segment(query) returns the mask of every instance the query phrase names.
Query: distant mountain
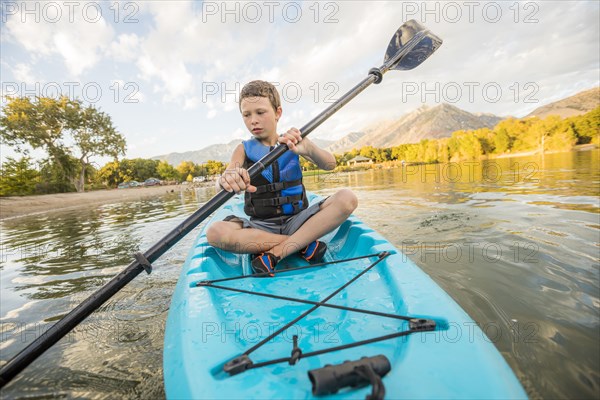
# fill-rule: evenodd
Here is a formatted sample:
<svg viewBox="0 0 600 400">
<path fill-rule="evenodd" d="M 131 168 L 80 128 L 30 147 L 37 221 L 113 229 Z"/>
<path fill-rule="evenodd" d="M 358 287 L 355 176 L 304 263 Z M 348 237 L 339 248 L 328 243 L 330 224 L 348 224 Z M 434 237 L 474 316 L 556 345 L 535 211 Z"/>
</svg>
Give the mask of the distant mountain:
<svg viewBox="0 0 600 400">
<path fill-rule="evenodd" d="M 318 138 L 310 137 L 310 140 L 315 143 L 318 147 L 323 148 L 327 148 L 335 143 L 335 141 L 322 139 Z"/>
<path fill-rule="evenodd" d="M 410 143 L 417 143 L 424 139 L 437 139 L 451 136 L 452 132 L 459 130 L 471 130 L 485 127 L 492 128 L 503 118 L 490 114 L 473 114 L 448 104 L 442 104 L 434 107 L 422 106 L 412 112 L 403 116 L 398 120 L 379 124 L 353 141 L 354 136 L 348 135 L 329 147 L 330 150 L 339 153 L 364 146 L 387 147 Z"/>
<path fill-rule="evenodd" d="M 175 167 L 183 161 L 191 161 L 197 164 L 201 164 L 206 162 L 209 160 L 213 160 L 225 162 L 229 162 L 233 151 L 238 144 L 242 142 L 242 139 L 237 139 L 225 144 L 216 144 L 197 150 L 179 153 L 172 153 L 151 157 L 151 159 L 158 160 L 164 160 Z M 326 148 L 335 142 L 333 141 L 315 138 L 310 139 L 321 148 Z"/>
<path fill-rule="evenodd" d="M 175 167 L 183 161 L 191 161 L 197 164 L 201 164 L 206 162 L 209 160 L 213 160 L 225 162 L 229 162 L 232 153 L 235 148 L 241 141 L 239 138 L 226 144 L 217 144 L 209 146 L 199 150 L 183 152 L 181 153 L 171 153 L 164 155 L 157 156 L 150 158 L 157 160 L 164 160 Z"/>
<path fill-rule="evenodd" d="M 327 150 L 334 153 L 341 153 L 345 149 L 350 147 L 366 134 L 365 132 L 352 132 L 337 141 L 334 142 L 327 147 Z"/>
<path fill-rule="evenodd" d="M 565 118 L 584 114 L 600 106 L 600 86 L 592 89 L 581 92 L 577 94 L 555 102 L 539 107 L 525 117 L 535 117 L 544 118 L 550 115 L 557 115 L 563 118 Z"/>
<path fill-rule="evenodd" d="M 451 136 L 452 132 L 459 130 L 473 130 L 486 127 L 492 128 L 504 118 L 491 114 L 481 113 L 470 113 L 448 104 L 443 104 L 431 107 L 425 105 L 410 113 L 403 116 L 397 120 L 379 122 L 360 131 L 350 133 L 336 141 L 332 141 L 310 137 L 318 146 L 339 154 L 352 149 L 370 145 L 376 147 L 388 147 L 411 143 L 417 143 L 424 139 L 437 139 Z M 543 118 L 549 115 L 558 115 L 563 118 L 583 114 L 592 110 L 600 105 L 600 86 L 577 94 L 568 98 L 539 107 L 524 118 L 535 116 Z M 196 163 L 203 163 L 209 160 L 228 162 L 234 149 L 242 141 L 238 139 L 225 144 L 215 144 L 199 150 L 177 153 L 173 153 L 152 157 L 152 159 L 165 160 L 175 166 L 184 161 L 192 161 Z"/>
</svg>

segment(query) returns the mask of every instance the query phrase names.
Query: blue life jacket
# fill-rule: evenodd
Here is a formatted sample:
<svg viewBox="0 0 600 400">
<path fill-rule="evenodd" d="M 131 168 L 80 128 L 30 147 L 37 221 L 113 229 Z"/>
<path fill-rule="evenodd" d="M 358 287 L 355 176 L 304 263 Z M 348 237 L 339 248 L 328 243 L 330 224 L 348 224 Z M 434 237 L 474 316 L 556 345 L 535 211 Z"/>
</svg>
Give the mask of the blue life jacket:
<svg viewBox="0 0 600 400">
<path fill-rule="evenodd" d="M 248 216 L 264 219 L 296 214 L 308 207 L 308 203 L 305 188 L 302 182 L 302 172 L 298 155 L 288 150 L 259 175 L 251 180 L 251 184 L 257 187 L 257 191 L 253 193 L 245 192 L 245 202 L 244 211 Z M 246 158 L 244 168 L 249 168 L 274 148 L 266 146 L 253 138 L 243 142 Z"/>
</svg>

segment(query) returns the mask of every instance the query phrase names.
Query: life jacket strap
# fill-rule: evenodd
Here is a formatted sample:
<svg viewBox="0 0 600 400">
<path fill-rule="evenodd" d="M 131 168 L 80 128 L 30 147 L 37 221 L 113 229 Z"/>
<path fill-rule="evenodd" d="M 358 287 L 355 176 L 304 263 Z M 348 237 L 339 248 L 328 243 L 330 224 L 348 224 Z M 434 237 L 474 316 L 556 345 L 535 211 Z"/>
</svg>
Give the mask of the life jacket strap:
<svg viewBox="0 0 600 400">
<path fill-rule="evenodd" d="M 279 197 L 267 199 L 252 199 L 251 202 L 253 206 L 280 206 L 284 204 L 290 204 L 303 199 L 302 193 L 298 195 L 295 195 Z"/>
<path fill-rule="evenodd" d="M 302 184 L 302 179 L 299 180 L 279 182 L 276 182 L 261 186 L 257 186 L 257 190 L 252 194 L 259 194 L 267 192 L 275 192 L 290 188 L 291 187 L 298 186 Z"/>
</svg>

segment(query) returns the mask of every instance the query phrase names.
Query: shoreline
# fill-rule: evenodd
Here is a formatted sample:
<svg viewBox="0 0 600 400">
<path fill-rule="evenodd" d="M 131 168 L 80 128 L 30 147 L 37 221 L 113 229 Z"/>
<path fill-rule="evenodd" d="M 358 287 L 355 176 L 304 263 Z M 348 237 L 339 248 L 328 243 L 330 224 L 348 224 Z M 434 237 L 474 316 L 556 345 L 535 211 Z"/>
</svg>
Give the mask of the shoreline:
<svg viewBox="0 0 600 400">
<path fill-rule="evenodd" d="M 496 159 L 516 157 L 522 157 L 539 155 L 539 156 L 566 152 L 585 151 L 589 151 L 597 149 L 599 145 L 593 144 L 581 144 L 579 145 L 575 145 L 572 149 L 568 150 L 556 150 L 544 151 L 543 155 L 539 149 L 529 151 L 513 153 L 505 153 L 497 155 L 492 155 L 487 158 L 490 159 Z"/>
<path fill-rule="evenodd" d="M 26 196 L 22 196 L 0 197 L 0 220 L 4 220 L 33 215 L 45 212 L 63 211 L 66 210 L 94 204 L 107 204 L 119 202 L 125 200 L 133 200 L 153 196 L 185 191 L 193 186 L 177 185 L 143 187 L 123 189 L 116 189 L 98 190 L 81 193 L 76 192 Z"/>
<path fill-rule="evenodd" d="M 95 204 L 109 204 L 127 200 L 132 200 L 169 193 L 182 192 L 199 187 L 212 186 L 211 182 L 209 185 L 203 184 L 199 186 L 193 185 L 173 185 L 131 188 L 125 189 L 112 189 L 91 191 L 83 193 L 62 193 L 42 195 L 0 197 L 0 221 L 28 216 L 46 212 L 63 211 Z M 488 158 L 490 160 L 502 158 L 517 157 L 523 157 L 537 155 L 542 156 L 538 151 L 532 151 L 509 154 L 504 154 Z M 572 151 L 585 151 L 594 150 L 599 147 L 595 144 L 577 145 Z M 560 153 L 562 151 L 551 151 L 544 154 Z"/>
</svg>

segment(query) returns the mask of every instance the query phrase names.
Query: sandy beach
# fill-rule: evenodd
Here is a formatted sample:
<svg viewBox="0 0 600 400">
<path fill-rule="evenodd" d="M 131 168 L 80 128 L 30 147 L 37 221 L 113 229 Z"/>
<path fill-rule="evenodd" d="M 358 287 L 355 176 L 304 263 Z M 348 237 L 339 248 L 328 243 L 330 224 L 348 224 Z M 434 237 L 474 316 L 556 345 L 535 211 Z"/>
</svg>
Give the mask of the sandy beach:
<svg viewBox="0 0 600 400">
<path fill-rule="evenodd" d="M 171 185 L 167 186 L 162 186 L 142 187 L 123 189 L 100 190 L 81 193 L 66 193 L 30 196 L 24 196 L 4 197 L 0 198 L 0 220 L 44 212 L 63 210 L 73 208 L 94 204 L 105 204 L 118 202 L 127 200 L 131 200 L 174 192 L 189 190 L 189 186 L 181 185 Z"/>
</svg>

